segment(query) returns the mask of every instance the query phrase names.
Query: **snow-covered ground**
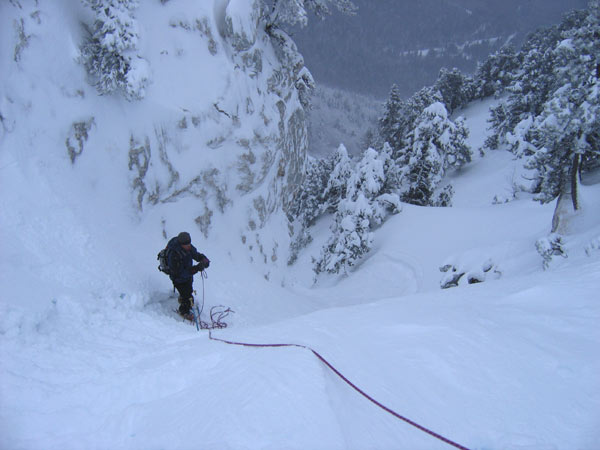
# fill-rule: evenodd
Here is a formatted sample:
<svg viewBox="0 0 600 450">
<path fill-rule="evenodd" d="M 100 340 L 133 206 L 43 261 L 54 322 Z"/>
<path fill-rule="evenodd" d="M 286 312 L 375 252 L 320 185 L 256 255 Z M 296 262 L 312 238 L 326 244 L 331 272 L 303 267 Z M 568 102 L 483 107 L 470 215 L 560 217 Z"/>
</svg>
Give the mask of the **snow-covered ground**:
<svg viewBox="0 0 600 450">
<path fill-rule="evenodd" d="M 155 209 L 134 212 L 126 170 L 114 174 L 114 167 L 126 167 L 126 155 L 110 145 L 92 147 L 74 168 L 64 150 L 65 136 L 46 123 L 57 124 L 71 102 L 54 97 L 61 66 L 36 69 L 31 59 L 19 69 L 31 74 L 19 85 L 23 72 L 11 72 L 0 94 L 3 117 L 0 139 L 0 449 L 303 449 L 442 449 L 451 447 L 373 405 L 346 384 L 308 350 L 296 347 L 250 348 L 217 343 L 171 314 L 176 304 L 168 278 L 157 271 L 156 254 L 164 244 L 162 218 L 169 215 L 168 232 L 190 231 L 195 245 L 212 260 L 206 281 L 196 278 L 197 300 L 205 299 L 205 311 L 218 304 L 233 308 L 227 329 L 213 332 L 216 337 L 254 343 L 292 343 L 312 347 L 366 393 L 401 415 L 472 449 L 597 449 L 600 441 L 600 301 L 600 183 L 582 186 L 583 212 L 573 218 L 570 234 L 564 237 L 568 258 L 557 258 L 545 272 L 534 242 L 549 233 L 554 205 L 542 206 L 522 196 L 504 204 L 492 204 L 495 196 L 510 199 L 517 164 L 506 151 L 488 152 L 450 178 L 456 191 L 453 208 L 424 208 L 407 205 L 376 232 L 374 250 L 348 279 L 322 278 L 314 285 L 311 259 L 327 239 L 327 218 L 318 223 L 314 242 L 291 268 L 280 261 L 265 278 L 263 261 L 252 260 L 238 233 L 246 212 L 243 207 L 230 207 L 206 240 L 186 212 L 197 200 L 189 198 Z M 488 104 L 481 101 L 465 111 L 474 149 L 483 143 Z M 447 264 L 485 278 L 482 282 L 440 290 L 441 267 Z M 100 121 L 118 121 L 122 111 L 111 118 L 111 103 L 89 100 Z M 285 227 L 274 218 L 267 228 L 275 236 Z M 35 104 L 20 101 L 32 88 Z M 151 87 L 160 98 L 159 78 Z M 217 151 L 211 153 L 211 163 L 219 159 Z"/>
<path fill-rule="evenodd" d="M 475 160 L 455 182 L 456 194 L 454 208 L 424 208 L 407 206 L 377 232 L 375 250 L 351 277 L 335 283 L 326 279 L 313 286 L 309 255 L 326 237 L 322 232 L 293 268 L 282 268 L 281 282 L 265 281 L 225 230 L 206 241 L 189 226 L 197 246 L 213 260 L 204 284 L 206 307 L 224 304 L 236 310 L 226 330 L 214 332 L 216 336 L 255 343 L 293 343 L 311 346 L 368 394 L 399 413 L 471 449 L 595 449 L 600 439 L 600 306 L 597 293 L 600 282 L 600 185 L 583 186 L 584 209 L 577 232 L 566 238 L 570 254 L 544 271 L 534 241 L 548 233 L 554 206 L 541 206 L 527 198 L 493 206 L 491 199 L 503 185 L 488 180 L 510 180 L 512 158 L 499 151 Z M 350 389 L 311 353 L 299 348 L 257 349 L 230 346 L 209 340 L 207 334 L 177 320 L 169 312 L 175 303 L 168 279 L 157 271 L 149 226 L 106 204 L 93 191 L 72 189 L 79 179 L 53 177 L 49 167 L 15 161 L 2 154 L 2 255 L 1 286 L 0 447 L 8 449 L 79 449 L 83 448 L 202 449 L 446 449 L 448 445 L 394 418 Z M 499 273 L 482 283 L 441 290 L 439 267 L 449 261 L 472 270 L 490 259 Z M 196 279 L 197 298 L 202 298 L 202 281 Z"/>
</svg>

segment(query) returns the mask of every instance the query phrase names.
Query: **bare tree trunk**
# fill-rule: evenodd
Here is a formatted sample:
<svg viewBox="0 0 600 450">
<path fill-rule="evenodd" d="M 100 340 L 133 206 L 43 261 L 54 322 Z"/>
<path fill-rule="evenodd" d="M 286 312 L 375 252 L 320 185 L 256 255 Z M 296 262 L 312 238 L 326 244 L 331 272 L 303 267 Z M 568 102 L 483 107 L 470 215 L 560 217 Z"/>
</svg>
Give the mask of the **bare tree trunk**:
<svg viewBox="0 0 600 450">
<path fill-rule="evenodd" d="M 581 154 L 577 152 L 574 157 L 573 164 L 571 170 L 571 195 L 573 207 L 575 211 L 580 209 L 579 189 L 580 181 L 580 170 Z"/>
<path fill-rule="evenodd" d="M 581 154 L 575 154 L 571 168 L 569 173 L 564 174 L 561 183 L 561 189 L 557 201 L 552 221 L 552 233 L 567 234 L 567 223 L 569 216 L 581 208 L 579 196 L 580 176 L 579 172 L 581 159 Z"/>
<path fill-rule="evenodd" d="M 561 192 L 558 197 L 552 220 L 552 233 L 556 233 L 563 234 L 566 230 L 565 221 L 566 223 L 566 217 L 570 211 L 572 206 L 570 196 L 570 192 Z"/>
</svg>

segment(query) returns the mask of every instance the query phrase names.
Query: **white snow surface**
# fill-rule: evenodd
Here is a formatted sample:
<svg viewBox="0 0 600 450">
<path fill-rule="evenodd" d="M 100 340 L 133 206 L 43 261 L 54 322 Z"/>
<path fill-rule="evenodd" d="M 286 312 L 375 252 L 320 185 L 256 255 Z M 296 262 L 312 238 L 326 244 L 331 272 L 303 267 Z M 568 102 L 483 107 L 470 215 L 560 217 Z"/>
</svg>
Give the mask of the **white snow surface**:
<svg viewBox="0 0 600 450">
<path fill-rule="evenodd" d="M 0 150 L 0 449 L 29 449 L 446 449 L 445 443 L 401 421 L 361 397 L 310 352 L 301 348 L 246 348 L 210 341 L 207 333 L 178 320 L 171 310 L 177 306 L 168 278 L 156 270 L 156 254 L 164 242 L 158 236 L 161 215 L 157 213 L 134 214 L 127 178 L 111 172 L 119 150 L 109 149 L 74 168 L 66 155 L 48 151 L 66 138 L 46 126 L 44 119 L 59 115 L 45 76 L 60 78 L 60 60 L 51 71 L 28 60 L 24 70 L 39 74 L 39 82 L 21 87 L 13 74 L 2 80 Z M 168 206 L 176 225 L 191 232 L 194 244 L 212 260 L 205 282 L 196 276 L 197 302 L 230 306 L 236 313 L 227 319 L 229 328 L 213 332 L 220 338 L 253 343 L 295 343 L 313 348 L 366 393 L 400 414 L 471 449 L 597 449 L 600 441 L 600 202 L 600 184 L 582 186 L 583 211 L 573 219 L 570 235 L 565 236 L 568 258 L 557 258 L 545 272 L 534 242 L 549 234 L 554 205 L 542 206 L 525 197 L 502 204 L 491 204 L 495 195 L 511 190 L 516 163 L 508 152 L 499 150 L 480 157 L 450 177 L 456 191 L 453 208 L 424 208 L 408 205 L 376 231 L 373 252 L 347 279 L 322 278 L 314 285 L 310 261 L 326 240 L 330 217 L 317 223 L 314 242 L 291 268 L 282 264 L 267 281 L 259 261 L 250 259 L 239 238 L 238 225 L 244 211 L 233 207 L 206 240 L 184 213 L 192 198 Z M 202 74 L 207 83 L 187 97 L 175 88 L 176 101 L 211 103 L 225 82 L 200 70 L 206 49 L 198 47 L 197 67 L 174 78 L 165 67 L 155 73 L 148 92 L 157 104 L 174 104 L 167 87 Z M 440 290 L 441 266 L 446 264 L 480 273 L 489 262 L 498 270 L 482 283 Z M 484 142 L 488 102 L 478 102 L 462 113 L 471 131 L 470 145 L 475 150 Z M 14 111 L 6 99 L 18 96 L 28 88 L 37 90 L 28 111 Z M 19 114 L 27 114 L 30 127 L 10 129 Z M 99 102 L 97 118 L 110 121 L 110 108 Z M 269 225 L 275 237 L 283 227 L 275 215 Z M 169 115 L 167 107 L 155 114 Z"/>
</svg>

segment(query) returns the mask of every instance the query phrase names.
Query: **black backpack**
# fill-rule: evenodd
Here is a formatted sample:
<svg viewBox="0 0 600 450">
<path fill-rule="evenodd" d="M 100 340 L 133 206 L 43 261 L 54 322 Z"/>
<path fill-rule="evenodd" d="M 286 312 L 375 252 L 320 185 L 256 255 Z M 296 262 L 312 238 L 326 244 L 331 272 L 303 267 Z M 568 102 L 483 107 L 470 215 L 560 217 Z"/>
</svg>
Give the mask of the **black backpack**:
<svg viewBox="0 0 600 450">
<path fill-rule="evenodd" d="M 169 251 L 168 247 L 166 247 L 160 251 L 157 256 L 157 259 L 159 262 L 158 270 L 170 276 L 171 272 L 171 271 L 168 264 L 168 255 Z"/>
<path fill-rule="evenodd" d="M 180 272 L 183 265 L 183 261 L 184 255 L 179 251 L 168 245 L 160 251 L 156 257 L 158 261 L 158 270 L 169 275 L 176 275 Z M 169 265 L 169 258 L 171 261 L 171 265 Z"/>
<path fill-rule="evenodd" d="M 168 275 L 174 275 L 178 274 L 181 270 L 183 264 L 183 260 L 184 256 L 181 252 L 176 249 L 170 248 L 168 244 L 167 246 L 158 253 L 157 258 L 159 262 L 158 270 Z M 171 260 L 172 266 L 169 265 L 169 260 Z"/>
</svg>

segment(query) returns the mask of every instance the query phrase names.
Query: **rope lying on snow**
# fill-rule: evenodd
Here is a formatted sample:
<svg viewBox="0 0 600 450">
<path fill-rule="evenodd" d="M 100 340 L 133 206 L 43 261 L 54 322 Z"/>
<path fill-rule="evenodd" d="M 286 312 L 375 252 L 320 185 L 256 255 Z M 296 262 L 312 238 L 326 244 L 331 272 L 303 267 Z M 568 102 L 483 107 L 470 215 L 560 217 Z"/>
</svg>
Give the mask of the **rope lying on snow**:
<svg viewBox="0 0 600 450">
<path fill-rule="evenodd" d="M 353 389 L 372 403 L 393 416 L 447 444 L 461 450 L 469 450 L 469 449 L 405 417 L 376 400 L 353 383 L 320 354 L 310 347 L 298 344 L 257 344 L 232 341 L 214 337 L 211 330 L 226 328 L 227 324 L 223 320 L 232 310 L 223 306 L 215 306 L 211 308 L 210 315 L 212 324 L 210 325 L 199 320 L 204 307 L 205 300 L 204 283 L 206 276 L 205 272 L 202 272 L 203 289 L 202 296 L 202 308 L 198 313 L 198 320 L 201 329 L 207 329 L 210 340 L 216 341 L 230 345 L 259 348 L 268 348 L 291 347 L 301 348 L 311 352 L 324 364 L 341 379 Z"/>
<path fill-rule="evenodd" d="M 341 379 L 352 388 L 372 403 L 397 418 L 443 442 L 456 448 L 463 450 L 469 450 L 469 449 L 409 419 L 399 414 L 390 408 L 384 405 L 366 393 L 353 383 L 320 354 L 316 351 L 308 346 L 297 344 L 257 344 L 232 341 L 214 337 L 210 328 L 209 330 L 209 339 L 227 344 L 246 347 L 263 348 L 293 347 L 306 349 L 311 352 L 323 363 Z"/>
</svg>

